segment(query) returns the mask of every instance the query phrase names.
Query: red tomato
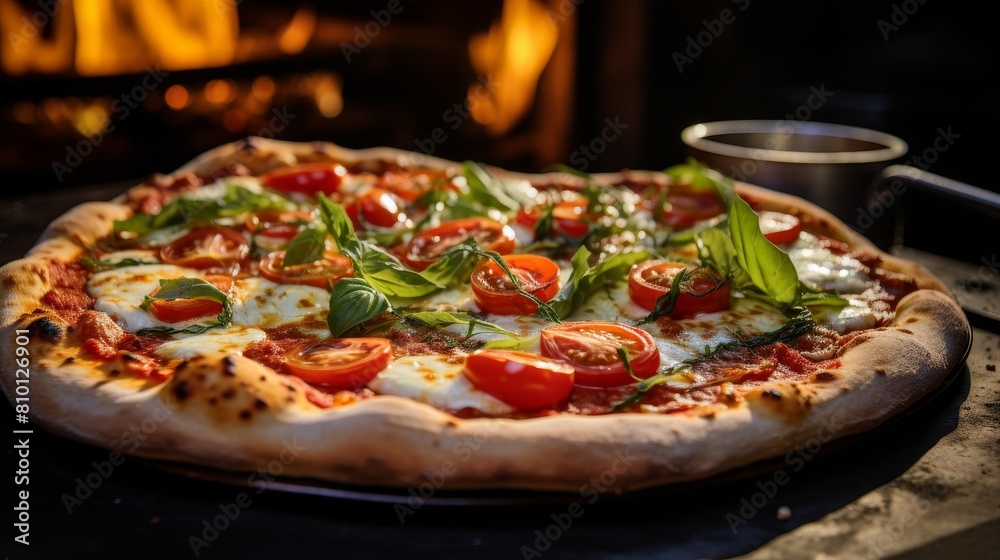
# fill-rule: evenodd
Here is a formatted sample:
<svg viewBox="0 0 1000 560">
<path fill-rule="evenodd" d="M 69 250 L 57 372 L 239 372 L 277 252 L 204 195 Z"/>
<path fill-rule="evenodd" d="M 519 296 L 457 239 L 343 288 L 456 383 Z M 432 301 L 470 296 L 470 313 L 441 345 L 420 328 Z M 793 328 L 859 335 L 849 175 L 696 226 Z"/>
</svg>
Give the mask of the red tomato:
<svg viewBox="0 0 1000 560">
<path fill-rule="evenodd" d="M 527 352 L 494 350 L 479 350 L 467 357 L 464 374 L 477 388 L 518 409 L 525 410 L 532 410 L 544 408 L 553 408 L 568 399 L 574 384 L 574 368 L 562 362 L 543 358 Z"/>
<path fill-rule="evenodd" d="M 687 267 L 690 277 L 680 285 L 681 292 L 674 308 L 667 316 L 676 319 L 687 317 L 700 313 L 718 311 L 728 308 L 730 303 L 730 291 L 729 282 L 722 276 L 707 268 L 690 268 L 680 263 L 658 260 L 652 260 L 632 266 L 628 283 L 630 297 L 635 303 L 648 310 L 653 311 L 657 298 L 669 292 L 674 279 L 681 270 Z"/>
<path fill-rule="evenodd" d="M 262 259 L 259 266 L 260 274 L 271 281 L 286 284 L 296 284 L 309 285 L 324 288 L 329 288 L 331 284 L 345 277 L 354 277 L 352 262 L 345 256 L 331 252 L 326 252 L 323 259 L 308 263 L 286 267 L 283 264 L 285 251 L 277 251 L 271 253 Z"/>
<path fill-rule="evenodd" d="M 690 187 L 674 186 L 668 191 L 660 218 L 660 222 L 676 230 L 683 230 L 691 227 L 698 222 L 713 218 L 726 211 L 723 202 L 715 192 L 710 190 L 696 190 Z M 655 196 L 646 203 L 651 208 L 659 196 Z"/>
<path fill-rule="evenodd" d="M 514 232 L 512 228 L 486 218 L 466 218 L 447 222 L 437 227 L 421 232 L 410 241 L 403 256 L 407 265 L 416 270 L 423 270 L 435 262 L 442 253 L 469 238 L 475 239 L 479 247 L 485 250 L 493 251 L 503 254 L 510 253 L 514 247 Z"/>
<path fill-rule="evenodd" d="M 591 222 L 596 221 L 597 217 L 587 212 L 589 204 L 586 199 L 580 198 L 558 202 L 552 210 L 553 226 L 553 231 L 557 234 L 572 238 L 582 237 L 588 233 Z M 545 205 L 536 205 L 521 210 L 516 217 L 517 224 L 533 229 L 545 209 Z"/>
<path fill-rule="evenodd" d="M 223 305 L 216 301 L 193 299 L 177 299 L 175 300 L 156 300 L 148 308 L 149 313 L 158 320 L 167 323 L 176 323 L 203 316 L 215 316 L 222 312 Z M 208 275 L 205 279 L 224 293 L 228 293 L 232 287 L 233 281 L 232 277 L 221 275 Z"/>
<path fill-rule="evenodd" d="M 799 218 L 790 214 L 768 211 L 759 212 L 760 223 L 760 227 L 764 237 L 776 245 L 786 244 L 795 242 L 798 238 L 801 231 L 801 224 Z"/>
<path fill-rule="evenodd" d="M 410 171 L 398 170 L 396 171 L 387 171 L 380 176 L 377 186 L 387 190 L 408 202 L 414 202 L 434 188 L 434 180 L 445 179 L 445 173 L 436 171 Z"/>
<path fill-rule="evenodd" d="M 389 228 L 406 220 L 406 216 L 403 211 L 401 201 L 398 201 L 396 196 L 383 188 L 373 187 L 363 193 L 355 200 L 345 206 L 345 210 L 357 230 L 362 230 L 365 223 L 385 228 Z"/>
<path fill-rule="evenodd" d="M 261 179 L 263 185 L 278 191 L 311 194 L 321 192 L 328 196 L 337 191 L 343 177 L 347 172 L 343 166 L 335 163 L 310 163 L 282 168 L 266 173 Z"/>
<path fill-rule="evenodd" d="M 313 222 L 313 212 L 304 210 L 296 210 L 292 211 L 270 211 L 249 215 L 244 222 L 249 232 L 268 237 L 290 240 L 301 231 L 301 224 Z"/>
<path fill-rule="evenodd" d="M 231 228 L 217 227 L 204 227 L 191 230 L 188 234 L 163 247 L 160 252 L 161 259 L 164 263 L 180 266 L 196 268 L 207 268 L 224 266 L 239 262 L 248 256 L 250 250 L 247 242 L 242 233 Z"/>
<path fill-rule="evenodd" d="M 563 361 L 574 368 L 577 385 L 599 387 L 612 387 L 630 384 L 636 381 L 628 374 L 617 350 L 623 347 L 627 349 L 632 370 L 637 377 L 645 379 L 656 374 L 660 364 L 660 353 L 651 335 L 641 329 L 618 323 L 598 321 L 565 322 L 541 329 L 540 348 L 542 356 Z"/>
<path fill-rule="evenodd" d="M 363 387 L 391 362 L 393 357 L 390 341 L 383 338 L 332 338 L 290 350 L 286 356 L 285 367 L 291 373 L 310 383 L 324 385 L 337 389 L 353 389 Z"/>
<path fill-rule="evenodd" d="M 503 315 L 527 315 L 537 311 L 537 304 L 517 292 L 513 284 L 500 267 L 490 259 L 479 264 L 473 272 L 471 278 L 471 284 L 475 301 L 478 307 L 485 312 Z M 527 254 L 516 254 L 502 257 L 513 275 L 517 278 L 521 288 L 544 302 L 553 298 L 559 292 L 559 269 L 557 264 L 548 258 Z"/>
</svg>

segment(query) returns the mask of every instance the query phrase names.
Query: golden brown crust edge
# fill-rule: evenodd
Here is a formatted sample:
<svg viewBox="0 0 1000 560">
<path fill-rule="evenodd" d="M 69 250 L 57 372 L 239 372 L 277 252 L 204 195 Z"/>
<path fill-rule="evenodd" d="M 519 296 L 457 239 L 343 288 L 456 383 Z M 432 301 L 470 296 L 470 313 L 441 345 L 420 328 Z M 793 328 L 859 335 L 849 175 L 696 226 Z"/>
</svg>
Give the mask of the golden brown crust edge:
<svg viewBox="0 0 1000 560">
<path fill-rule="evenodd" d="M 50 430 L 82 441 L 136 455 L 252 472 L 279 460 L 283 474 L 347 483 L 401 486 L 425 484 L 444 473 L 446 488 L 506 487 L 580 491 L 607 488 L 627 490 L 700 478 L 783 453 L 817 439 L 822 442 L 869 429 L 915 402 L 959 364 L 971 335 L 963 313 L 945 291 L 919 290 L 901 301 L 893 325 L 857 336 L 840 357 L 843 366 L 822 380 L 802 381 L 775 387 L 781 398 L 752 393 L 744 404 L 711 416 L 623 414 L 595 417 L 563 416 L 526 420 L 481 419 L 464 421 L 408 399 L 380 397 L 332 410 L 319 410 L 282 382 L 282 375 L 242 357 L 207 356 L 195 360 L 162 386 L 143 387 L 127 380 L 105 381 L 84 363 L 61 364 L 60 357 L 72 349 L 33 340 L 32 419 Z M 6 369 L 12 362 L 14 328 L 24 327 L 23 313 L 30 312 L 47 287 L 42 258 L 76 258 L 85 245 L 109 231 L 111 222 L 129 211 L 120 205 L 100 203 L 78 207 L 52 224 L 29 257 L 0 268 L 0 282 L 14 282 L 0 303 L 0 356 Z M 180 170 L 206 169 L 221 162 L 259 160 L 260 170 L 276 161 L 346 151 L 336 146 L 265 141 L 247 156 L 241 143 L 227 145 L 201 156 Z M 809 216 L 833 217 L 797 199 L 750 187 L 765 204 L 800 209 Z M 834 219 L 829 221 L 832 236 L 875 249 Z M 240 387 L 239 397 L 220 403 L 222 387 Z M 3 391 L 12 395 L 13 371 L 3 371 Z M 385 157 L 395 150 L 374 149 L 359 157 Z M 407 153 L 425 165 L 433 159 Z M 918 281 L 937 281 L 928 273 Z"/>
</svg>

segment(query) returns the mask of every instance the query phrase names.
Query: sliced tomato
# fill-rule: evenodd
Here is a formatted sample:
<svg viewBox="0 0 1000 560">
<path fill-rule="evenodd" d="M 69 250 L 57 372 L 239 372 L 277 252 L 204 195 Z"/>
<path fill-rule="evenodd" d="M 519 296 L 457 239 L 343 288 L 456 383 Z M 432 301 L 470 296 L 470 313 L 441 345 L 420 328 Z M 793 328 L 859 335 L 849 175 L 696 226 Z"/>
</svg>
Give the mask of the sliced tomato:
<svg viewBox="0 0 1000 560">
<path fill-rule="evenodd" d="M 390 341 L 383 338 L 333 338 L 295 348 L 286 354 L 285 367 L 289 372 L 310 383 L 328 386 L 337 389 L 356 389 L 364 386 L 389 364 L 393 357 Z"/>
<path fill-rule="evenodd" d="M 470 238 L 474 239 L 479 247 L 485 250 L 493 251 L 503 254 L 510 253 L 514 247 L 514 232 L 512 228 L 490 219 L 482 218 L 466 218 L 447 222 L 437 227 L 421 232 L 410 241 L 403 256 L 407 265 L 416 270 L 423 270 L 435 262 L 442 253 Z"/>
<path fill-rule="evenodd" d="M 434 188 L 434 181 L 446 178 L 445 173 L 436 171 L 416 171 L 394 170 L 383 173 L 379 178 L 377 186 L 390 192 L 408 202 L 414 202 Z"/>
<path fill-rule="evenodd" d="M 331 284 L 342 278 L 355 276 L 352 263 L 346 256 L 331 252 L 326 252 L 323 259 L 308 263 L 286 267 L 284 265 L 285 251 L 276 251 L 269 254 L 261 260 L 259 268 L 261 275 L 271 281 L 286 284 L 310 285 L 322 288 L 329 288 Z"/>
<path fill-rule="evenodd" d="M 630 366 L 637 377 L 644 379 L 655 375 L 660 365 L 660 353 L 651 335 L 643 330 L 624 324 L 600 321 L 580 321 L 557 324 L 541 329 L 540 348 L 542 356 L 562 361 L 572 366 L 575 372 L 575 384 L 596 387 L 614 387 L 634 383 L 618 353 L 618 348 L 625 348 L 628 352 Z"/>
<path fill-rule="evenodd" d="M 177 323 L 200 317 L 215 316 L 222 312 L 223 304 L 214 301 L 195 299 L 177 299 L 175 300 L 156 300 L 148 308 L 149 313 L 158 320 L 167 323 Z M 208 275 L 205 279 L 224 293 L 228 293 L 232 287 L 233 281 L 232 277 L 221 275 Z"/>
<path fill-rule="evenodd" d="M 560 361 L 542 358 L 534 354 L 519 351 L 479 350 L 468 356 L 464 373 L 475 387 L 520 410 L 532 410 L 544 408 L 553 408 L 567 400 L 574 386 L 574 368 Z"/>
<path fill-rule="evenodd" d="M 657 299 L 668 293 L 676 276 L 686 268 L 690 276 L 687 280 L 682 282 L 679 295 L 674 309 L 668 314 L 671 318 L 678 319 L 701 313 L 718 311 L 728 308 L 730 304 L 730 287 L 726 278 L 707 268 L 693 268 L 681 263 L 658 260 L 651 260 L 633 266 L 630 272 L 628 284 L 630 297 L 635 303 L 648 310 L 653 310 Z"/>
<path fill-rule="evenodd" d="M 301 229 L 302 225 L 313 221 L 313 212 L 304 210 L 293 210 L 291 211 L 268 211 L 249 215 L 245 220 L 246 227 L 249 232 L 268 237 L 291 240 Z"/>
<path fill-rule="evenodd" d="M 517 291 L 514 285 L 501 268 L 490 259 L 479 264 L 473 272 L 471 278 L 471 283 L 474 299 L 478 307 L 485 312 L 503 315 L 527 315 L 537 311 L 537 304 Z M 516 277 L 522 289 L 544 302 L 553 298 L 559 291 L 559 266 L 549 258 L 528 254 L 502 256 L 510 272 Z"/>
<path fill-rule="evenodd" d="M 219 227 L 204 227 L 191 230 L 188 234 L 163 247 L 160 252 L 161 260 L 167 264 L 195 268 L 205 268 L 224 267 L 243 260 L 248 256 L 250 249 L 246 239 L 240 232 L 231 228 Z"/>
<path fill-rule="evenodd" d="M 571 238 L 583 237 L 589 232 L 590 224 L 597 220 L 597 216 L 587 212 L 589 203 L 585 198 L 581 197 L 558 202 L 552 209 L 553 230 L 556 234 Z M 538 221 L 546 210 L 546 205 L 534 205 L 521 210 L 516 217 L 517 223 L 526 227 L 534 229 Z"/>
<path fill-rule="evenodd" d="M 653 195 L 645 204 L 654 210 L 654 215 L 658 214 L 653 205 L 662 202 L 662 206 L 659 210 L 659 221 L 675 230 L 682 230 L 692 227 L 698 222 L 708 220 L 721 214 L 726 210 L 723 202 L 716 192 L 709 190 L 699 190 L 689 187 L 675 185 L 671 187 L 664 200 L 660 195 Z"/>
<path fill-rule="evenodd" d="M 401 200 L 390 192 L 378 187 L 374 187 L 362 193 L 357 199 L 345 206 L 345 210 L 357 230 L 364 230 L 364 224 L 369 224 L 384 228 L 388 228 L 405 221 L 406 217 Z"/>
<path fill-rule="evenodd" d="M 769 211 L 764 211 L 759 213 L 760 227 L 764 237 L 776 245 L 793 243 L 798 239 L 801 232 L 801 221 L 795 216 L 784 213 Z"/>
<path fill-rule="evenodd" d="M 344 166 L 334 163 L 311 163 L 282 168 L 269 172 L 261 177 L 261 181 L 264 186 L 287 193 L 295 192 L 313 195 L 320 192 L 329 195 L 336 192 L 347 172 Z"/>
</svg>

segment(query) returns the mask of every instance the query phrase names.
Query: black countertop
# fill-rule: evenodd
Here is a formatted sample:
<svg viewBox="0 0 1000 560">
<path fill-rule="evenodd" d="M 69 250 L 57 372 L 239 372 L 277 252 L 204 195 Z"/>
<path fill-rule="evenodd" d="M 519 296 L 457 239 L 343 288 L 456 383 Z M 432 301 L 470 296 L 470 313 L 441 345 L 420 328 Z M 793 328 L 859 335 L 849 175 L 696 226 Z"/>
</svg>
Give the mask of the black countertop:
<svg viewBox="0 0 1000 560">
<path fill-rule="evenodd" d="M 96 557 L 108 554 L 134 554 L 143 558 L 232 557 L 439 558 L 724 558 L 744 555 L 749 558 L 937 558 L 945 554 L 963 558 L 992 558 L 1000 545 L 1000 403 L 1000 381 L 995 366 L 1000 340 L 994 323 L 977 320 L 969 361 L 935 397 L 888 427 L 840 445 L 827 444 L 769 464 L 767 469 L 740 478 L 623 496 L 545 496 L 543 503 L 529 503 L 529 494 L 511 494 L 513 505 L 475 505 L 479 499 L 505 494 L 449 493 L 446 485 L 433 497 L 465 505 L 427 505 L 413 497 L 402 523 L 399 506 L 367 500 L 302 495 L 282 490 L 235 486 L 176 474 L 137 459 L 119 457 L 36 429 L 30 436 L 30 546 L 13 542 L 16 530 L 7 539 L 10 558 Z M 108 199 L 129 185 L 117 184 L 66 192 L 24 196 L 0 202 L 0 264 L 22 256 L 52 219 L 79 201 Z M 976 278 L 980 268 L 910 251 L 907 256 L 921 261 L 958 289 L 963 277 Z M 14 423 L 12 412 L 6 421 L 10 441 L 4 469 L 11 488 L 18 460 L 14 430 L 32 427 Z M 9 529 L 16 520 L 18 497 L 8 493 Z M 996 302 L 996 291 L 973 294 Z"/>
</svg>

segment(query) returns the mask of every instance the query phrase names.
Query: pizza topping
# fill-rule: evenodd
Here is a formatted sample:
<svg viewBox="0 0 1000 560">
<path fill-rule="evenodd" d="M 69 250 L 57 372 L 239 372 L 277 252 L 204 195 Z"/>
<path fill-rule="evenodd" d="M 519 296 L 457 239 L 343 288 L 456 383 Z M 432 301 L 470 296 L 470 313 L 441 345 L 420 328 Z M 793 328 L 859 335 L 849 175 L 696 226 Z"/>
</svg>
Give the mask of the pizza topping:
<svg viewBox="0 0 1000 560">
<path fill-rule="evenodd" d="M 447 222 L 439 226 L 419 233 L 408 244 L 403 257 L 407 265 L 416 270 L 421 271 L 427 268 L 449 249 L 468 239 L 473 239 L 478 247 L 485 251 L 492 251 L 502 254 L 510 253 L 514 248 L 514 230 L 494 220 L 482 218 L 467 218 Z"/>
<path fill-rule="evenodd" d="M 335 193 L 340 185 L 343 177 L 347 174 L 347 169 L 342 165 L 331 163 L 310 163 L 280 168 L 268 173 L 261 177 L 261 183 L 269 188 L 286 193 L 298 193 L 310 195 L 321 193 L 328 195 Z"/>
<path fill-rule="evenodd" d="M 765 238 L 776 245 L 784 245 L 793 243 L 798 239 L 801 232 L 801 227 L 800 220 L 796 217 L 792 215 L 778 212 L 768 211 L 759 212 L 760 226 L 761 230 Z"/>
<path fill-rule="evenodd" d="M 730 292 L 728 279 L 710 269 L 702 267 L 696 268 L 680 263 L 658 260 L 654 260 L 633 266 L 628 281 L 630 296 L 635 303 L 650 311 L 657 311 L 656 316 L 646 321 L 654 320 L 664 314 L 676 319 L 688 317 L 701 313 L 718 311 L 728 308 L 730 303 Z"/>
<path fill-rule="evenodd" d="M 411 355 L 396 358 L 369 383 L 369 388 L 378 394 L 401 396 L 458 414 L 464 412 L 471 412 L 475 414 L 506 416 L 517 412 L 515 408 L 490 394 L 477 388 L 464 373 L 466 360 L 443 355 Z"/>
<path fill-rule="evenodd" d="M 227 295 L 214 284 L 202 279 L 181 277 L 169 280 L 160 280 L 158 290 L 151 296 L 147 296 L 139 308 L 150 313 L 159 320 L 171 323 L 176 323 L 211 314 L 217 315 L 216 320 L 210 323 L 191 325 L 185 328 L 177 329 L 169 327 L 152 327 L 141 329 L 138 333 L 151 332 L 170 334 L 199 334 L 213 328 L 228 327 L 232 322 L 232 305 Z M 232 280 L 224 277 L 214 279 L 228 292 L 232 285 Z"/>
<path fill-rule="evenodd" d="M 328 251 L 323 254 L 322 258 L 308 263 L 289 266 L 285 264 L 285 251 L 280 251 L 271 253 L 260 261 L 259 273 L 270 281 L 285 284 L 295 284 L 308 285 L 323 288 L 328 288 L 343 278 L 351 277 L 354 273 L 351 261 L 342 255 Z"/>
<path fill-rule="evenodd" d="M 542 358 L 529 352 L 494 350 L 480 350 L 467 357 L 464 374 L 475 386 L 514 407 L 523 410 L 531 410 L 556 407 L 568 398 L 574 387 L 574 368 L 564 362 Z"/>
<path fill-rule="evenodd" d="M 386 297 L 381 293 L 375 290 L 361 278 L 350 278 L 336 283 L 333 287 L 330 299 L 330 307 L 328 315 L 328 326 L 333 336 L 341 336 L 344 332 L 357 327 L 390 309 L 390 305 Z"/>
<path fill-rule="evenodd" d="M 310 383 L 324 386 L 335 389 L 353 389 L 363 387 L 392 361 L 392 348 L 389 340 L 382 338 L 334 338 L 298 347 L 286 354 L 285 368 L 291 373 Z"/>
<path fill-rule="evenodd" d="M 617 323 L 597 321 L 581 321 L 564 323 L 547 327 L 541 330 L 540 348 L 542 356 L 563 361 L 574 368 L 577 384 L 586 386 L 609 387 L 631 384 L 637 381 L 633 376 L 643 379 L 653 376 L 660 366 L 660 354 L 654 341 L 650 334 L 634 327 Z M 628 365 L 620 358 L 619 349 L 624 349 L 628 356 Z"/>
<path fill-rule="evenodd" d="M 682 230 L 690 228 L 701 222 L 710 220 L 725 212 L 724 203 L 714 189 L 693 187 L 685 184 L 676 184 L 665 190 L 654 191 L 650 193 L 642 205 L 652 211 L 653 217 L 659 222 L 675 230 Z"/>
<path fill-rule="evenodd" d="M 507 255 L 501 257 L 509 270 L 509 275 L 496 262 L 489 260 L 480 263 L 473 272 L 471 277 L 472 289 L 477 306 L 484 311 L 502 315 L 527 315 L 538 311 L 538 302 L 545 302 L 553 298 L 559 291 L 559 268 L 556 263 L 544 257 L 527 254 Z"/>
<path fill-rule="evenodd" d="M 361 194 L 352 202 L 344 207 L 356 230 L 365 230 L 373 226 L 381 228 L 389 228 L 404 223 L 407 217 L 404 211 L 404 201 L 383 188 L 374 187 Z"/>
<path fill-rule="evenodd" d="M 250 250 L 249 245 L 241 233 L 231 228 L 219 227 L 196 228 L 186 235 L 162 248 L 159 255 L 163 262 L 172 265 L 204 269 L 216 269 L 228 273 L 239 270 L 241 261 L 249 255 Z"/>
<path fill-rule="evenodd" d="M 587 199 L 581 196 L 575 196 L 571 198 L 559 201 L 553 204 L 532 206 L 521 210 L 516 217 L 517 223 L 535 231 L 536 239 L 550 238 L 553 234 L 572 239 L 578 239 L 586 235 L 590 230 L 591 225 L 597 221 L 598 216 L 588 211 L 589 203 Z"/>
</svg>

